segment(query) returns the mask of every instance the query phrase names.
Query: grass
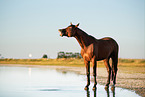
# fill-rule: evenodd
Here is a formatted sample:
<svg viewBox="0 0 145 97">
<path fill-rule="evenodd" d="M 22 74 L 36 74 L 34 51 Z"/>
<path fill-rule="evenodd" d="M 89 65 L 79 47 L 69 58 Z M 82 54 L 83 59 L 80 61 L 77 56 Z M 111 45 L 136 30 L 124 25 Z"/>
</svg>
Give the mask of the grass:
<svg viewBox="0 0 145 97">
<path fill-rule="evenodd" d="M 0 59 L 0 64 L 19 64 L 34 65 L 56 65 L 65 66 L 69 65 L 74 66 L 78 65 L 79 66 L 83 65 L 83 60 L 81 59 Z"/>
<path fill-rule="evenodd" d="M 34 65 L 52 65 L 67 66 L 78 66 L 76 67 L 84 66 L 84 62 L 83 59 L 67 59 L 61 58 L 63 59 L 0 59 L 0 64 L 19 64 Z M 129 66 L 134 67 L 145 67 L 145 59 L 119 59 L 119 65 L 117 66 L 124 67 L 131 67 Z M 97 65 L 99 66 L 97 67 L 104 67 L 104 65 L 103 61 L 99 61 Z"/>
<path fill-rule="evenodd" d="M 126 66 L 133 67 L 145 67 L 145 59 L 119 59 L 119 66 L 123 66 L 128 67 Z"/>
</svg>

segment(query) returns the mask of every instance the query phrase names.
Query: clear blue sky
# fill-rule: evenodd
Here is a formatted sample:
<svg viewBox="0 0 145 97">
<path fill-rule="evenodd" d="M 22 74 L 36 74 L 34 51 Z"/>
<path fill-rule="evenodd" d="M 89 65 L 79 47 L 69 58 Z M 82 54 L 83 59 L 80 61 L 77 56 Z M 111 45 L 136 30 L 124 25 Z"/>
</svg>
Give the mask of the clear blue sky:
<svg viewBox="0 0 145 97">
<path fill-rule="evenodd" d="M 41 58 L 43 54 L 46 54 L 52 58 L 56 58 L 57 52 L 61 51 L 76 52 L 80 52 L 81 49 L 75 38 L 60 37 L 57 29 L 67 27 L 71 22 L 74 24 L 80 23 L 79 28 L 85 31 L 89 34 L 99 39 L 100 38 L 108 36 L 114 38 L 118 43 L 120 47 L 119 58 L 145 58 L 145 28 L 144 30 L 145 24 L 145 0 L 0 0 L 0 53 L 3 57 L 8 58 L 29 58 L 28 55 L 32 53 L 32 58 Z"/>
</svg>

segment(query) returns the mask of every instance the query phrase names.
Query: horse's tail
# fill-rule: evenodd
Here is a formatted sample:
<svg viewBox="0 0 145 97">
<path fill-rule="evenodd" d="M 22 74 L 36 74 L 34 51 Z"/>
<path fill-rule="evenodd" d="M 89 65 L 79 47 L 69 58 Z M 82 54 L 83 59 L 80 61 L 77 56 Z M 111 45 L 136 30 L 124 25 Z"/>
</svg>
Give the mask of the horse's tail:
<svg viewBox="0 0 145 97">
<path fill-rule="evenodd" d="M 111 74 L 112 72 L 111 76 L 111 80 L 115 80 L 116 78 L 116 76 L 118 68 L 118 57 L 119 47 L 118 43 L 114 40 L 115 44 L 114 47 L 114 51 L 112 53 L 112 57 L 111 55 L 112 61 L 112 71 Z M 115 78 L 114 79 L 114 77 L 115 77 Z"/>
</svg>

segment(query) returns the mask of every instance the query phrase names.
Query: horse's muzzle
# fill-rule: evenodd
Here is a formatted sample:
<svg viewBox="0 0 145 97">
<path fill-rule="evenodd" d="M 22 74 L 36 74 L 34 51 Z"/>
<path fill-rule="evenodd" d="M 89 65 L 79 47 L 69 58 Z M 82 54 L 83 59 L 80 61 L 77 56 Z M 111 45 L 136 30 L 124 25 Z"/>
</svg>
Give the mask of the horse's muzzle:
<svg viewBox="0 0 145 97">
<path fill-rule="evenodd" d="M 59 29 L 58 31 L 59 31 L 61 37 L 63 37 L 64 36 L 63 29 Z"/>
</svg>

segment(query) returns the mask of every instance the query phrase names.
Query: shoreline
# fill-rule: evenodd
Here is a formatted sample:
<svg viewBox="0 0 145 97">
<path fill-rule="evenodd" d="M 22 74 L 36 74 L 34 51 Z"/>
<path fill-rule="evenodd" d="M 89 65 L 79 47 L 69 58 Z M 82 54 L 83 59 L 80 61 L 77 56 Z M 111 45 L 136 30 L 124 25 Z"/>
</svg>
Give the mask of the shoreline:
<svg viewBox="0 0 145 97">
<path fill-rule="evenodd" d="M 139 94 L 140 96 L 145 97 L 145 76 L 144 71 L 145 73 L 144 69 L 143 69 L 139 67 L 134 68 L 139 70 L 134 72 L 134 69 L 132 69 L 130 68 L 132 67 L 119 67 L 118 70 L 119 68 L 117 75 L 117 80 L 116 87 L 119 87 L 135 91 L 135 93 Z M 16 64 L 0 64 L 0 66 L 16 66 L 33 67 L 43 67 L 45 66 L 49 68 L 54 69 L 61 70 L 63 72 L 74 72 L 80 75 L 84 75 L 86 74 L 85 71 L 85 66 L 80 67 L 72 66 L 61 66 L 55 65 L 57 66 L 53 65 L 54 66 L 50 65 L 32 65 Z M 106 85 L 105 84 L 107 80 L 107 71 L 105 67 L 98 67 L 97 70 L 97 82 L 102 85 Z M 93 82 L 92 71 L 92 67 L 90 67 L 91 82 L 92 80 Z"/>
</svg>

